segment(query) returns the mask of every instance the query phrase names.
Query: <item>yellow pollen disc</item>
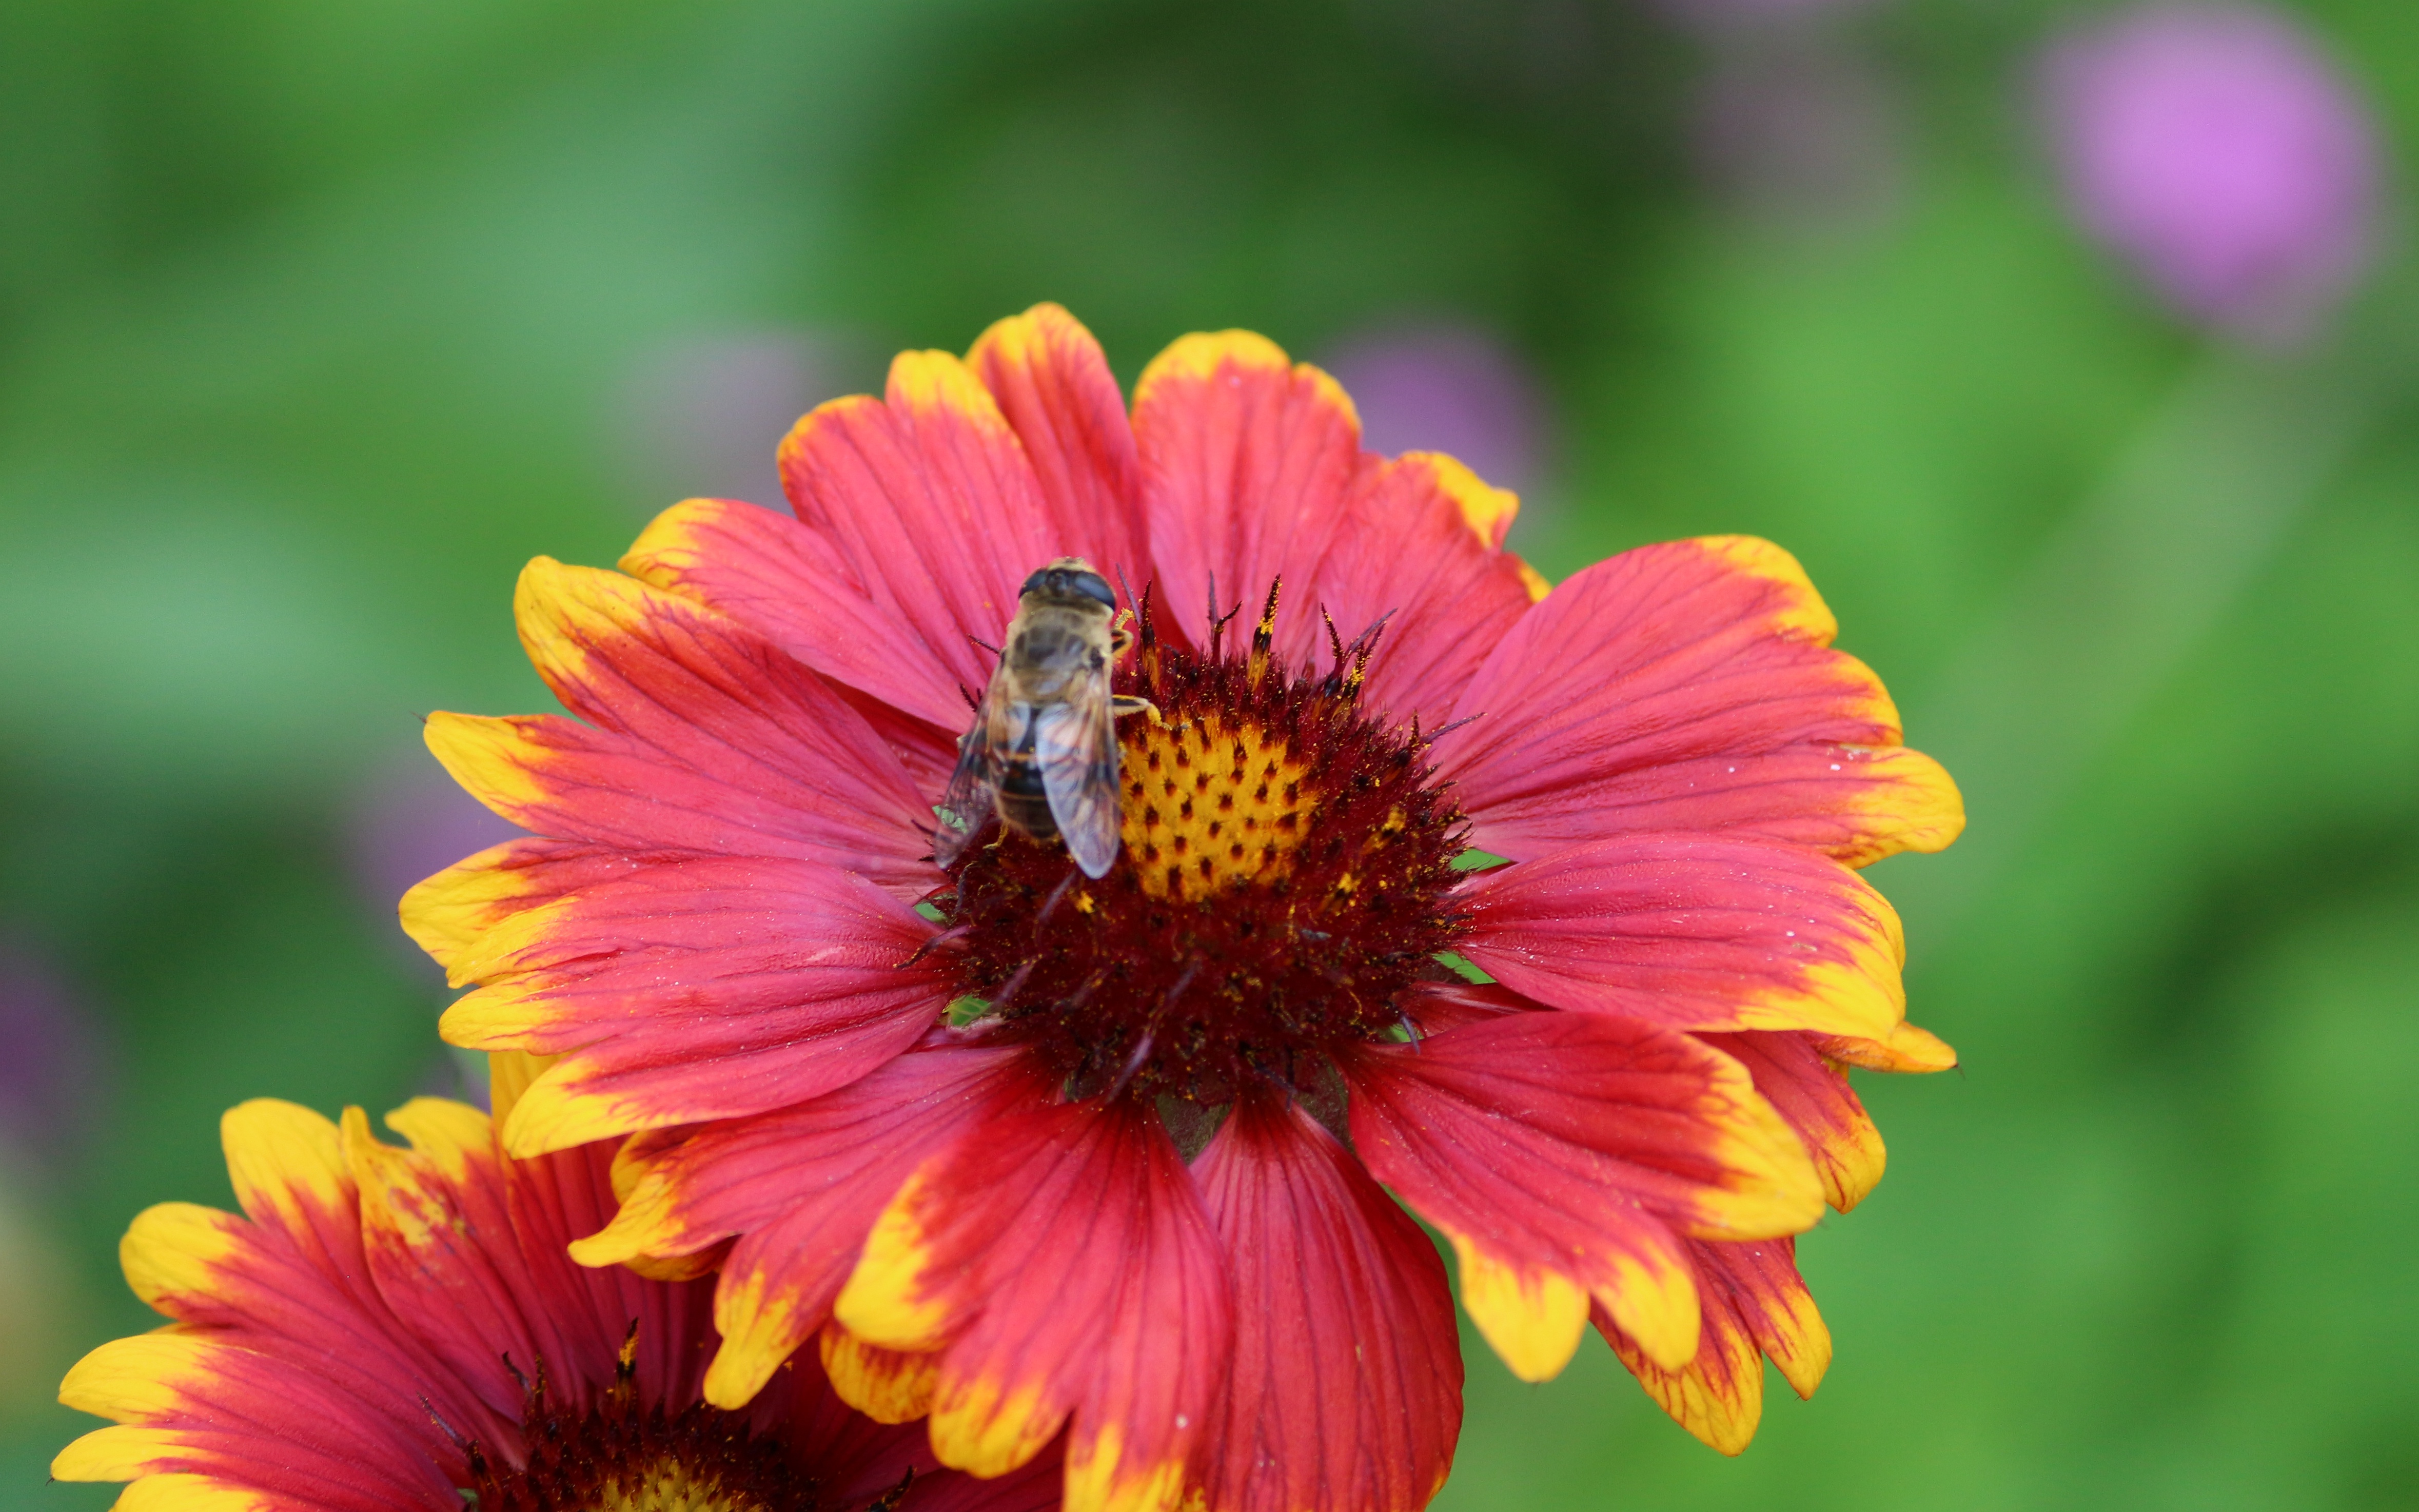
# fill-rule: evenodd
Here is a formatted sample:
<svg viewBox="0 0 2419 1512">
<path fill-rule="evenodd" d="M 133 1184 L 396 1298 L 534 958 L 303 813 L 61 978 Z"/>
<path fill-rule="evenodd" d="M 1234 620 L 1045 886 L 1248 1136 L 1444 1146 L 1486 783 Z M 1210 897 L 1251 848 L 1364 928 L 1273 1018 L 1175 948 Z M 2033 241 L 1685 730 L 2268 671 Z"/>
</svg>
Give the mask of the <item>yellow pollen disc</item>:
<svg viewBox="0 0 2419 1512">
<path fill-rule="evenodd" d="M 1161 726 L 1138 717 L 1123 725 L 1121 838 L 1146 893 L 1197 902 L 1237 885 L 1275 880 L 1288 870 L 1291 856 L 1316 819 L 1317 799 L 1306 766 L 1256 723 L 1233 724 L 1214 713 Z"/>
<path fill-rule="evenodd" d="M 693 1467 L 675 1455 L 667 1455 L 640 1472 L 619 1474 L 596 1488 L 593 1506 L 583 1512 L 774 1512 L 760 1496 L 728 1486 L 720 1474 Z"/>
</svg>

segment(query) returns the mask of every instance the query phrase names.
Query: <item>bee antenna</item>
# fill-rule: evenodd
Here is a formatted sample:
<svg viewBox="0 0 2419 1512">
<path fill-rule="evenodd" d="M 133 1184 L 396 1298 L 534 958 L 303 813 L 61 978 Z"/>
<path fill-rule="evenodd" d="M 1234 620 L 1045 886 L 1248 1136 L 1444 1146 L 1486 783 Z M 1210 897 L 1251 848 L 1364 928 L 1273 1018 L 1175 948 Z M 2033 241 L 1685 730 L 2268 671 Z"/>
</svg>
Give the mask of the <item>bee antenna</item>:
<svg viewBox="0 0 2419 1512">
<path fill-rule="evenodd" d="M 995 658 L 999 657 L 1002 654 L 1000 648 L 968 633 L 966 639 L 976 646 L 989 653 Z"/>
<path fill-rule="evenodd" d="M 1399 1016 L 1399 1024 L 1406 1037 L 1406 1041 L 1414 1054 L 1419 1054 L 1422 1036 L 1416 1025 L 1409 1013 L 1405 1012 Z"/>
<path fill-rule="evenodd" d="M 1136 601 L 1123 569 L 1122 563 L 1115 564 L 1114 569 L 1117 575 L 1120 589 L 1130 607 L 1136 607 Z"/>
</svg>

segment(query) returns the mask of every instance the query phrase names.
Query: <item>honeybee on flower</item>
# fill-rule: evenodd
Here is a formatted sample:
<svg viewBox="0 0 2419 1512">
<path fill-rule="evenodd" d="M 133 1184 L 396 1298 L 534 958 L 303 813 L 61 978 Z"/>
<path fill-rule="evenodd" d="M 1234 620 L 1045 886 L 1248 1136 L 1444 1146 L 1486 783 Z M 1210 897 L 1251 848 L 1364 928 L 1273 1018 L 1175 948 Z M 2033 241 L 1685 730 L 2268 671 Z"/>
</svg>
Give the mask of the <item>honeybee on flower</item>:
<svg viewBox="0 0 2419 1512">
<path fill-rule="evenodd" d="M 995 810 L 1003 825 L 1033 841 L 1063 841 L 1084 874 L 1096 880 L 1107 874 L 1118 847 L 1118 748 L 1113 719 L 1151 710 L 1148 701 L 1110 691 L 1110 668 L 1132 645 L 1107 581 L 1078 557 L 1055 561 L 1027 578 L 975 721 L 959 742 L 959 759 L 941 804 L 942 822 L 935 838 L 934 861 L 945 868 L 955 862 Z"/>
</svg>

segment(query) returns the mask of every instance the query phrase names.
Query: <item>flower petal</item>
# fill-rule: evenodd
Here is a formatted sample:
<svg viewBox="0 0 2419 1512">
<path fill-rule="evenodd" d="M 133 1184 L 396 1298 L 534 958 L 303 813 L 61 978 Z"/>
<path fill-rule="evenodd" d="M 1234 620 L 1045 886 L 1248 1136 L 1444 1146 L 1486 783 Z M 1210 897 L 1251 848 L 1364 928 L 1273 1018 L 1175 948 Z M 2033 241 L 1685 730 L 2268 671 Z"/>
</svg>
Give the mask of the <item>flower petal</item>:
<svg viewBox="0 0 2419 1512">
<path fill-rule="evenodd" d="M 523 572 L 516 602 L 525 643 L 543 676 L 581 723 L 555 717 L 485 718 L 439 713 L 426 725 L 428 746 L 462 785 L 504 817 L 543 835 L 625 847 L 811 858 L 855 870 L 912 897 L 938 880 L 929 863 L 931 814 L 887 746 L 838 693 L 772 643 L 734 621 L 618 574 L 566 566 L 541 556 Z"/>
<path fill-rule="evenodd" d="M 994 1479 L 954 1473 L 930 1478 L 911 1487 L 902 1512 L 1059 1512 L 1063 1503 L 1063 1456 L 1046 1452 L 1018 1470 Z"/>
<path fill-rule="evenodd" d="M 1432 1499 L 1449 1469 L 1459 1425 L 1462 1370 L 1450 1291 L 1433 1244 L 1336 1140 L 1302 1111 L 1263 1095 L 1241 1100 L 1194 1165 L 1205 1201 L 1237 1274 L 1235 1358 L 1224 1399 L 1211 1420 L 1201 1488 L 1207 1512 L 1416 1512 Z"/>
<path fill-rule="evenodd" d="M 1054 1088 L 1028 1071 L 1023 1094 L 985 1120 L 981 1137 L 964 1141 L 920 1171 L 880 1219 L 835 1309 L 849 1331 L 888 1348 L 942 1351 L 931 1423 L 933 1445 L 944 1463 L 990 1476 L 1028 1462 L 1070 1422 L 1065 1505 L 1073 1512 L 1176 1507 L 1232 1347 L 1232 1303 L 1223 1257 L 1188 1171 L 1154 1114 L 1127 1103 L 1054 1103 Z"/>
<path fill-rule="evenodd" d="M 1902 1022 L 1892 1026 L 1888 1035 L 1879 1040 L 1847 1036 L 1815 1035 L 1815 1044 L 1826 1057 L 1863 1069 L 1892 1072 L 1932 1072 L 1954 1068 L 1959 1063 L 1955 1050 L 1935 1036 L 1913 1024 Z"/>
<path fill-rule="evenodd" d="M 1062 539 L 1094 541 L 1092 563 L 1115 583 L 1120 569 L 1136 588 L 1150 576 L 1137 455 L 1122 395 L 1095 337 L 1060 305 L 1044 303 L 993 324 L 968 351 L 967 363 L 990 392 L 1033 468 L 1044 507 Z"/>
<path fill-rule="evenodd" d="M 519 1155 L 567 1148 L 607 1135 L 758 1112 L 804 1101 L 846 1084 L 902 1052 L 938 1021 L 954 987 L 940 963 L 911 961 L 933 935 L 932 924 L 861 878 L 814 862 L 738 857 L 626 863 L 624 872 L 507 916 L 452 956 L 455 976 L 487 984 L 454 1003 L 439 1024 L 449 1041 L 477 1049 L 518 1049 L 562 1056 L 521 1095 L 502 1127 L 506 1146 Z"/>
<path fill-rule="evenodd" d="M 1371 1171 L 1448 1237 L 1464 1261 L 1464 1301 L 1482 1332 L 1524 1379 L 1546 1379 L 1569 1360 L 1593 1297 L 1658 1360 L 1676 1368 L 1696 1353 L 1697 1308 L 1681 1237 L 1760 1238 L 1802 1230 L 1822 1213 L 1821 1186 L 1801 1146 L 1736 1063 L 1684 1036 L 1649 1024 L 1597 1014 L 1531 1012 L 1467 1024 L 1406 1047 L 1364 1049 L 1347 1062 L 1353 1143 Z"/>
<path fill-rule="evenodd" d="M 884 1349 L 856 1337 L 835 1322 L 825 1321 L 818 1337 L 819 1355 L 838 1395 L 853 1409 L 883 1424 L 906 1424 L 929 1414 L 938 1377 L 935 1355 Z"/>
<path fill-rule="evenodd" d="M 1940 850 L 1963 828 L 1963 800 L 1939 764 L 1902 747 L 1898 715 L 1876 677 L 1857 660 L 1827 648 L 1837 625 L 1793 558 L 1769 543 L 1745 537 L 1712 537 L 1638 548 L 1586 568 L 1556 588 L 1505 635 L 1457 703 L 1455 717 L 1477 717 L 1439 744 L 1439 775 L 1456 782 L 1480 848 L 1521 859 L 1586 841 L 1642 830 L 1719 831 L 1816 848 L 1854 866 L 1905 849 Z"/>
<path fill-rule="evenodd" d="M 814 578 L 833 613 L 811 610 L 824 628 L 796 649 L 813 666 L 948 730 L 969 722 L 956 687 L 978 693 L 989 680 L 993 658 L 975 642 L 998 643 L 1026 576 L 1061 555 L 1082 556 L 1107 569 L 1132 548 L 1131 508 L 1094 516 L 1103 501 L 1069 495 L 1046 501 L 1019 437 L 976 374 L 948 352 L 908 352 L 893 361 L 886 400 L 861 396 L 831 401 L 809 414 L 781 444 L 780 466 L 793 507 L 831 565 Z M 838 642 L 851 638 L 870 643 L 853 649 Z"/>
<path fill-rule="evenodd" d="M 1785 1239 L 1736 1243 L 1690 1242 L 1687 1246 L 1703 1307 L 1703 1327 L 1697 1355 L 1676 1371 L 1657 1363 L 1599 1309 L 1595 1324 L 1652 1397 L 1691 1434 L 1723 1454 L 1736 1456 L 1750 1443 L 1761 1416 L 1764 1357 L 1771 1357 L 1800 1397 L 1811 1397 L 1832 1356 L 1830 1335 L 1794 1264 L 1794 1240 Z"/>
<path fill-rule="evenodd" d="M 904 1054 L 846 1088 L 794 1107 L 677 1134 L 639 1137 L 624 1164 L 629 1189 L 610 1225 L 572 1245 L 572 1256 L 584 1266 L 611 1267 L 641 1256 L 674 1257 L 701 1253 L 735 1235 L 744 1235 L 722 1265 L 715 1318 L 724 1340 L 704 1380 L 705 1397 L 716 1405 L 732 1409 L 752 1399 L 793 1352 L 819 1333 L 878 1215 L 917 1166 L 970 1130 L 1001 1095 L 1000 1087 L 1022 1053 L 1009 1048 L 943 1045 Z"/>
<path fill-rule="evenodd" d="M 1809 1034 L 1752 1032 L 1697 1036 L 1747 1067 L 1758 1089 L 1800 1136 L 1823 1179 L 1826 1201 L 1840 1212 L 1849 1211 L 1879 1182 L 1886 1166 L 1886 1149 L 1880 1134 L 1848 1081 L 1843 1068 L 1822 1054 Z"/>
<path fill-rule="evenodd" d="M 1214 581 L 1222 610 L 1241 600 L 1255 609 L 1271 582 L 1282 576 L 1307 579 L 1340 527 L 1363 465 L 1358 417 L 1334 379 L 1308 364 L 1292 364 L 1277 346 L 1249 332 L 1182 336 L 1152 361 L 1136 385 L 1132 421 L 1162 603 L 1189 640 L 1205 640 L 1203 611 Z M 1287 647 L 1317 645 L 1314 606 L 1296 591 L 1281 608 L 1280 643 Z"/>
<path fill-rule="evenodd" d="M 841 560 L 840 548 L 828 534 L 787 514 L 741 501 L 692 498 L 660 514 L 619 563 L 622 571 L 650 585 L 680 594 L 753 626 L 801 662 L 836 682 L 880 699 L 935 731 L 963 727 L 970 717 L 963 670 L 954 655 L 943 656 L 913 622 L 889 606 L 872 601 Z"/>
<path fill-rule="evenodd" d="M 1886 1038 L 1903 1018 L 1903 937 L 1895 911 L 1861 877 L 1837 863 L 1793 846 L 1652 833 L 1595 841 L 1475 875 L 1459 895 L 1473 922 L 1459 950 L 1477 966 L 1523 995 L 1558 1008 L 1612 1012 L 1687 1029 L 1800 1029 Z"/>
<path fill-rule="evenodd" d="M 1307 581 L 1288 575 L 1287 594 L 1302 609 L 1325 608 L 1347 640 L 1389 615 L 1367 667 L 1365 697 L 1393 722 L 1417 717 L 1428 730 L 1444 726 L 1479 667 L 1533 602 L 1523 563 L 1500 548 L 1518 504 L 1511 494 L 1487 486 L 1459 462 L 1439 454 L 1412 453 L 1390 461 L 1368 459 L 1333 545 Z M 1297 663 L 1304 652 L 1324 658 L 1322 642 L 1280 646 Z M 1307 617 L 1294 624 L 1317 633 Z"/>
<path fill-rule="evenodd" d="M 549 1335 L 531 1333 L 520 1301 L 535 1291 L 513 1231 L 487 1119 L 463 1104 L 450 1104 L 477 1120 L 485 1151 L 475 1166 L 450 1174 L 431 1156 L 378 1143 L 360 1108 L 347 1108 L 340 1124 L 340 1145 L 361 1192 L 361 1220 L 368 1263 L 389 1310 L 440 1360 L 449 1375 L 472 1386 L 490 1409 L 508 1421 L 517 1417 L 522 1396 L 502 1361 L 547 1359 L 558 1372 L 571 1366 Z"/>
<path fill-rule="evenodd" d="M 307 1354 L 269 1354 L 218 1338 L 170 1330 L 115 1340 L 90 1352 L 70 1370 L 60 1390 L 62 1403 L 126 1425 L 90 1433 L 69 1444 L 54 1461 L 53 1474 L 63 1480 L 168 1479 L 135 1500 L 158 1506 L 308 1508 L 368 1512 L 415 1505 L 438 1512 L 460 1504 L 451 1484 L 427 1450 L 426 1408 L 408 1399 L 408 1381 L 396 1381 L 369 1397 L 331 1384 Z M 400 1417 L 406 1407 L 419 1412 L 418 1427 Z"/>
</svg>

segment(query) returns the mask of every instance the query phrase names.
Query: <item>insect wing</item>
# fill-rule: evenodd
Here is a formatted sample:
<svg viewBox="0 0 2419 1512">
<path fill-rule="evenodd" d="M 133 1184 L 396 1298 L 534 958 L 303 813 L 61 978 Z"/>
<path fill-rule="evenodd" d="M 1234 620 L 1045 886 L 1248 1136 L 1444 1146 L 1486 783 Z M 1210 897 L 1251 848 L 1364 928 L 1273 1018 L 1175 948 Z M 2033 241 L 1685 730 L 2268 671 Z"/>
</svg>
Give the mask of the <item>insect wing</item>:
<svg viewBox="0 0 2419 1512">
<path fill-rule="evenodd" d="M 959 759 L 942 800 L 933 838 L 933 859 L 943 868 L 952 864 L 985 826 L 994 809 L 994 764 L 987 734 L 990 721 L 986 713 L 961 739 Z"/>
<path fill-rule="evenodd" d="M 1120 834 L 1120 795 L 1117 776 L 1117 746 L 1105 671 L 1085 680 L 1079 697 L 1041 709 L 1036 724 L 1035 748 L 1052 815 L 1067 847 L 1086 875 L 1096 879 L 1107 873 L 1117 856 Z"/>
</svg>

